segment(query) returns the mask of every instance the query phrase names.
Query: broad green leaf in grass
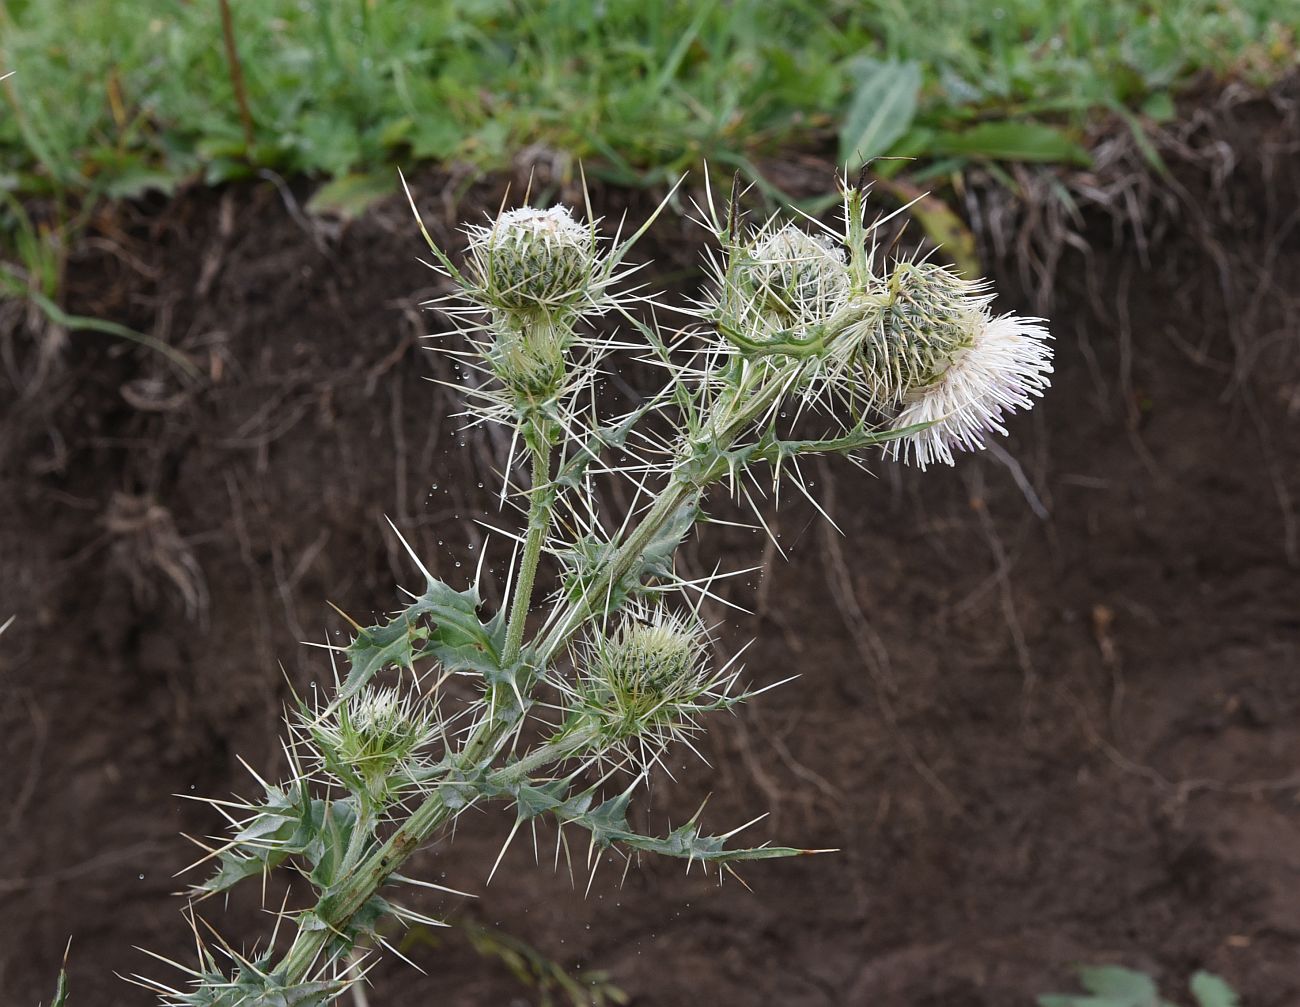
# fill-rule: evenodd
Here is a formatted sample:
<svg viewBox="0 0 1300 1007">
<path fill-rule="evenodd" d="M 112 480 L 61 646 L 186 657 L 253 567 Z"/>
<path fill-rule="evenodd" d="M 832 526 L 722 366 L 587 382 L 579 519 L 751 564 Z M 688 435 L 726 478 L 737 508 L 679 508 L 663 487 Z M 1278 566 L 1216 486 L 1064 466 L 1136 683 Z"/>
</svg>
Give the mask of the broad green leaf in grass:
<svg viewBox="0 0 1300 1007">
<path fill-rule="evenodd" d="M 374 172 L 345 174 L 326 183 L 312 196 L 307 205 L 307 210 L 314 215 L 328 215 L 350 220 L 361 215 L 377 202 L 396 191 L 396 176 L 392 171 L 382 169 Z"/>
<path fill-rule="evenodd" d="M 1158 1000 L 1158 991 L 1154 980 L 1146 974 L 1119 966 L 1080 966 L 1078 973 L 1081 984 L 1092 994 L 1117 998 L 1121 1003 L 1135 1007 L 1155 1007 Z"/>
<path fill-rule="evenodd" d="M 1153 979 L 1143 973 L 1118 966 L 1082 966 L 1077 969 L 1080 984 L 1088 991 L 1083 995 L 1058 994 L 1037 997 L 1038 1007 L 1164 1007 Z"/>
<path fill-rule="evenodd" d="M 1159 91 L 1154 93 L 1142 103 L 1141 112 L 1144 116 L 1158 123 L 1168 122 L 1176 116 L 1176 108 L 1171 94 L 1167 91 Z"/>
<path fill-rule="evenodd" d="M 412 154 L 415 158 L 442 160 L 452 157 L 466 138 L 464 131 L 454 120 L 446 116 L 431 114 L 420 118 L 415 122 L 406 138 L 410 145 Z"/>
<path fill-rule="evenodd" d="M 851 172 L 873 158 L 889 152 L 890 148 L 907 130 L 915 117 L 921 84 L 921 70 L 916 62 L 878 61 L 862 57 L 852 64 L 857 86 L 844 119 L 840 135 L 840 161 Z"/>
<path fill-rule="evenodd" d="M 1002 121 L 985 123 L 957 132 L 940 132 L 933 139 L 930 153 L 938 155 L 954 155 L 995 160 L 1062 163 L 1086 166 L 1092 162 L 1087 151 L 1059 129 L 1043 123 Z"/>
<path fill-rule="evenodd" d="M 169 196 L 173 193 L 181 179 L 179 174 L 170 171 L 154 169 L 142 163 L 120 168 L 109 176 L 109 180 L 104 189 L 105 194 L 113 199 L 134 199 L 150 192 L 159 192 Z"/>
<path fill-rule="evenodd" d="M 1191 978 L 1190 989 L 1197 1002 L 1197 1007 L 1240 1007 L 1241 1001 L 1233 989 L 1219 976 L 1203 971 L 1199 971 Z"/>
<path fill-rule="evenodd" d="M 895 142 L 890 149 L 888 157 L 873 166 L 874 174 L 880 178 L 891 178 L 905 170 L 914 171 L 916 159 L 926 156 L 930 151 L 936 134 L 933 128 L 913 123 Z"/>
</svg>

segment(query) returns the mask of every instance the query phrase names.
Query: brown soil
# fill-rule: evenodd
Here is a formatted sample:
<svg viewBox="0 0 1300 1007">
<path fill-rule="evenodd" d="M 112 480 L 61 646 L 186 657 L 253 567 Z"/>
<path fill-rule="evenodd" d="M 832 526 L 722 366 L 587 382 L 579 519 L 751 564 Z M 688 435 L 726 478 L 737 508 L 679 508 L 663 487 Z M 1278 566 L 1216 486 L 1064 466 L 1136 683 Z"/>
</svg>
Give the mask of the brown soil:
<svg viewBox="0 0 1300 1007">
<path fill-rule="evenodd" d="M 817 472 L 816 487 L 845 533 L 831 535 L 806 504 L 789 503 L 776 517 L 790 561 L 769 556 L 756 616 L 733 619 L 729 643 L 756 634 L 748 669 L 758 684 L 799 671 L 804 677 L 716 724 L 704 745 L 716 772 L 690 761 L 641 801 L 649 829 L 682 820 L 712 791 L 705 820 L 721 831 L 770 808 L 752 835 L 842 852 L 749 867 L 750 892 L 665 861 L 602 867 L 588 897 L 518 843 L 490 888 L 482 883 L 510 820 L 497 811 L 468 822 L 453 846 L 424 854 L 419 871 L 482 895 L 463 915 L 527 940 L 573 969 L 605 969 L 637 1004 L 1008 1005 L 1068 985 L 1071 962 L 1118 961 L 1154 970 L 1176 998 L 1197 967 L 1224 974 L 1254 1007 L 1300 1004 L 1300 542 L 1300 370 L 1295 325 L 1300 289 L 1300 156 L 1293 84 L 1268 100 L 1224 101 L 1161 142 L 1170 177 L 1112 168 L 1067 179 L 1084 206 L 1072 241 L 1037 209 L 975 186 L 970 205 L 994 254 L 1007 310 L 1048 298 L 1059 362 L 1056 386 L 998 456 L 986 454 L 925 477 L 877 463 L 874 478 L 837 463 Z M 295 644 L 339 628 L 324 601 L 361 616 L 394 603 L 393 583 L 413 578 L 382 518 L 389 514 L 439 575 L 457 579 L 473 568 L 496 446 L 484 438 L 459 446 L 452 398 L 424 380 L 445 366 L 415 341 L 437 323 L 412 307 L 434 287 L 408 218 L 396 202 L 342 228 L 308 223 L 271 183 L 121 211 L 73 263 L 69 297 L 77 311 L 120 320 L 184 348 L 204 369 L 202 382 L 184 382 L 158 355 L 90 334 L 75 334 L 37 388 L 35 328 L 8 343 L 0 452 L 0 617 L 19 616 L 0 648 L 0 747 L 9 781 L 0 815 L 0 982 L 6 1005 L 47 998 L 69 934 L 75 1004 L 151 1003 L 111 974 L 162 971 L 130 946 L 188 955 L 173 873 L 194 857 L 177 832 L 205 835 L 220 828 L 208 809 L 170 795 L 253 790 L 235 755 L 274 772 L 277 719 L 289 687 L 329 673 L 321 654 Z M 411 951 L 427 978 L 390 959 L 379 967 L 372 1003 L 529 1003 L 507 972 L 451 937 Z M 445 222 L 500 199 L 493 185 L 460 190 L 444 177 L 424 179 L 430 214 Z M 699 236 L 668 214 L 651 239 L 661 276 L 693 267 Z M 709 533 L 692 562 L 753 559 L 759 538 Z M 266 923 L 239 905 L 209 914 L 236 937 Z M 645 213 L 646 197 L 602 192 L 597 198 Z"/>
</svg>

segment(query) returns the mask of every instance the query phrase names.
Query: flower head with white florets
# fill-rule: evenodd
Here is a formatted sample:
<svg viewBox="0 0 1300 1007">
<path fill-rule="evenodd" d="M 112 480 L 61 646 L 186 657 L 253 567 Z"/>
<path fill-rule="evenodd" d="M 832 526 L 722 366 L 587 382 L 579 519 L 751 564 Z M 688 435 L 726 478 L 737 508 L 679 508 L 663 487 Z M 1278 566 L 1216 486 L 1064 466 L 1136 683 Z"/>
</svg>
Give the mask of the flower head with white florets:
<svg viewBox="0 0 1300 1007">
<path fill-rule="evenodd" d="M 729 355 L 742 358 L 747 367 L 764 367 L 787 374 L 787 387 L 804 402 L 819 404 L 826 415 L 850 418 L 844 429 L 856 437 L 883 422 L 899 434 L 887 453 L 924 467 L 937 461 L 952 463 L 954 450 L 982 448 L 984 432 L 1006 433 L 1001 418 L 1043 392 L 1051 372 L 1051 352 L 1041 320 L 991 316 L 989 281 L 965 279 L 949 268 L 921 257 L 895 261 L 881 274 L 876 267 L 875 232 L 889 217 L 867 224 L 863 188 L 845 186 L 842 233 L 823 228 L 810 234 L 793 224 L 767 223 L 755 233 L 744 234 L 733 212 L 724 228 L 715 213 L 710 215 L 725 255 L 712 263 L 715 280 L 712 296 L 701 305 L 703 315 L 716 325 Z"/>
<path fill-rule="evenodd" d="M 594 225 L 582 225 L 561 205 L 546 209 L 523 207 L 504 211 L 488 225 L 467 227 L 469 241 L 466 271 L 473 284 L 465 294 L 485 309 L 515 315 L 522 321 L 546 320 L 555 323 L 566 315 L 601 309 L 603 278 Z"/>
<path fill-rule="evenodd" d="M 890 454 L 925 469 L 930 463 L 954 464 L 954 451 L 982 449 L 986 433 L 1007 434 L 1002 417 L 1019 409 L 1029 409 L 1048 386 L 1052 367 L 1052 352 L 1047 340 L 1051 337 L 1041 319 L 1019 317 L 1011 314 L 995 317 L 984 309 L 971 314 L 966 343 L 955 351 L 946 366 L 930 380 L 905 393 L 903 407 L 895 420 L 896 429 L 925 425 L 890 445 Z"/>
<path fill-rule="evenodd" d="M 623 348 L 608 336 L 582 330 L 581 323 L 640 301 L 637 289 L 625 287 L 626 280 L 643 266 L 625 266 L 625 256 L 661 210 L 632 235 L 624 238 L 621 226 L 610 240 L 599 235 L 600 221 L 589 212 L 584 223 L 568 208 L 559 204 L 546 208 L 526 206 L 502 210 L 485 224 L 466 226 L 467 254 L 460 268 L 423 232 L 438 262 L 430 265 L 453 282 L 451 293 L 424 303 L 441 311 L 472 344 L 468 351 L 446 351 L 489 380 L 478 388 L 457 386 L 471 398 L 467 414 L 476 422 L 489 421 L 511 425 L 520 414 L 540 410 L 564 414 L 566 402 L 592 379 L 601 359 L 613 349 Z"/>
</svg>

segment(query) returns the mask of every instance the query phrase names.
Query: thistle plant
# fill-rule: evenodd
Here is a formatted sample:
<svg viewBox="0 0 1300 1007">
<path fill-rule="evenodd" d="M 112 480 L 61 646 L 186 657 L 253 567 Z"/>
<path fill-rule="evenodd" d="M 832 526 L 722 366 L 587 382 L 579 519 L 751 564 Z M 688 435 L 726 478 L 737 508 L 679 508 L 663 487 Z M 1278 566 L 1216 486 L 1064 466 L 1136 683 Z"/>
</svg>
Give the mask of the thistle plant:
<svg viewBox="0 0 1300 1007">
<path fill-rule="evenodd" d="M 682 575 L 673 555 L 703 519 L 709 495 L 721 489 L 748 504 L 787 484 L 813 499 L 800 465 L 814 455 L 840 455 L 860 464 L 889 455 L 922 468 L 974 447 L 1047 388 L 1051 355 L 1041 320 L 992 315 L 989 287 L 923 259 L 883 262 L 861 184 L 844 186 L 841 228 L 744 220 L 735 190 L 719 212 L 709 192 L 697 210 L 716 240 L 705 293 L 674 310 L 681 325 L 661 327 L 662 301 L 631 283 L 630 251 L 661 210 L 631 237 L 609 237 L 588 208 L 583 221 L 565 207 L 511 209 L 467 230 L 468 250 L 459 264 L 421 230 L 452 293 L 432 305 L 452 322 L 452 339 L 437 344 L 478 381 L 458 385 L 467 424 L 500 424 L 513 435 L 499 501 L 522 512 L 498 611 L 486 611 L 484 563 L 466 585 L 435 578 L 396 530 L 419 576 L 403 608 L 375 626 L 352 625 L 351 643 L 331 647 L 333 686 L 316 703 L 297 702 L 288 719 L 288 776 L 247 801 L 211 801 L 230 826 L 227 836 L 204 848 L 209 874 L 191 892 L 196 902 L 279 868 L 295 872 L 310 895 L 306 908 L 279 911 L 275 932 L 261 950 L 238 952 L 220 940 L 200 940 L 198 959 L 174 982 L 140 979 L 170 1005 L 300 1007 L 334 1002 L 373 967 L 394 921 L 438 924 L 400 901 L 405 888 L 439 886 L 412 876 L 405 865 L 417 849 L 444 840 L 467 809 L 499 805 L 514 815 L 502 853 L 521 830 L 549 821 L 570 864 L 573 836 L 592 878 L 608 852 L 662 855 L 726 872 L 739 863 L 815 852 L 791 847 L 731 844 L 741 827 L 710 835 L 697 813 L 664 836 L 642 835 L 628 821 L 630 804 L 675 745 L 690 748 L 711 717 L 781 683 L 742 688 L 738 663 L 716 663 L 702 601 L 716 595 L 714 581 Z M 599 381 L 620 354 L 632 354 L 664 376 L 661 388 L 623 411 L 599 407 Z M 598 489 L 609 480 L 625 480 L 631 503 L 611 514 Z M 471 693 L 443 688 L 453 675 L 468 681 Z"/>
</svg>

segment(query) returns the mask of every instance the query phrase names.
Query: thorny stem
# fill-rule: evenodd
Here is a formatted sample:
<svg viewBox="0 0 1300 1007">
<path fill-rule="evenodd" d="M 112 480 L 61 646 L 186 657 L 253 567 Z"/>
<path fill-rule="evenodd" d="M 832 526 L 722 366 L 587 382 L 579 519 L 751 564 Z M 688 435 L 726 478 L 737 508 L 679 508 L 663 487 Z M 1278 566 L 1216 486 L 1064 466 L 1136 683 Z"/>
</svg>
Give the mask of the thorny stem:
<svg viewBox="0 0 1300 1007">
<path fill-rule="evenodd" d="M 323 897 L 313 911 L 313 926 L 300 928 L 291 947 L 275 970 L 284 982 L 303 982 L 312 972 L 331 939 L 346 927 L 354 916 L 388 880 L 454 813 L 440 788 L 430 795 L 390 837 L 386 842 L 355 869 L 346 884 L 334 893 Z M 517 761 L 491 774 L 488 779 L 492 787 L 503 787 L 520 781 L 546 765 L 562 762 L 581 751 L 594 739 L 595 728 L 587 728 L 571 732 L 543 745 Z"/>
<path fill-rule="evenodd" d="M 441 787 L 428 796 L 377 850 L 356 867 L 344 885 L 320 900 L 275 971 L 287 982 L 302 982 L 311 974 L 329 944 L 397 870 L 456 813 Z M 635 565 L 657 533 L 680 507 L 726 473 L 712 465 L 691 477 L 676 472 L 641 520 L 577 601 L 533 650 L 539 668 L 549 663 L 593 611 L 593 603 Z M 550 518 L 550 441 L 539 428 L 529 442 L 533 450 L 533 482 L 528 533 L 508 625 L 504 664 L 518 659 L 540 551 Z M 744 378 L 731 394 L 717 402 L 700 427 L 700 437 L 721 450 L 728 450 L 753 422 L 763 415 L 787 387 L 788 367 L 776 371 L 756 370 Z M 569 758 L 591 742 L 590 732 L 580 730 L 547 742 L 517 761 L 491 774 L 488 779 L 497 786 L 519 781 L 541 767 Z M 473 731 L 453 761 L 461 772 L 470 772 L 495 758 L 498 744 L 510 725 L 505 721 L 488 717 Z"/>
<path fill-rule="evenodd" d="M 630 536 L 619 548 L 579 598 L 536 648 L 538 664 L 545 666 L 567 642 L 591 613 L 593 604 L 633 567 L 659 530 L 692 496 L 702 493 L 706 486 L 721 477 L 722 471 L 711 470 L 692 479 L 675 473 Z M 728 450 L 749 425 L 767 410 L 784 389 L 787 371 L 783 369 L 753 391 L 744 383 L 719 404 L 702 426 L 703 436 L 720 451 Z"/>
<path fill-rule="evenodd" d="M 550 439 L 541 422 L 533 422 L 529 439 L 532 457 L 530 500 L 527 532 L 509 617 L 502 661 L 504 667 L 511 667 L 519 658 L 539 560 L 550 522 L 553 493 L 550 484 L 551 457 L 552 453 Z"/>
</svg>

